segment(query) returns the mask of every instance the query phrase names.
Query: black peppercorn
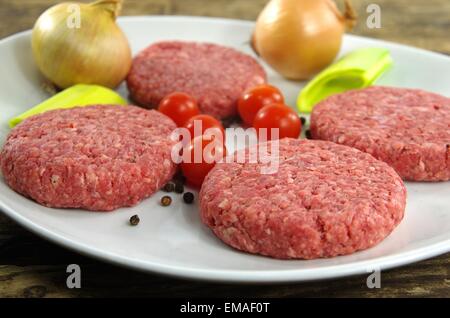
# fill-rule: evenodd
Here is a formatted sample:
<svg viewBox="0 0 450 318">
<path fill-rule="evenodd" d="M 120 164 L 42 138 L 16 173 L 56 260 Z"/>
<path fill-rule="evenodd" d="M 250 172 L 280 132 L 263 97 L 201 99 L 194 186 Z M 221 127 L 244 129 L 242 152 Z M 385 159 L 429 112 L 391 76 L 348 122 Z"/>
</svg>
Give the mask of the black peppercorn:
<svg viewBox="0 0 450 318">
<path fill-rule="evenodd" d="M 189 204 L 193 203 L 194 199 L 194 194 L 190 192 L 186 192 L 185 194 L 184 192 L 183 198 L 184 202 L 188 204 Z"/>
<path fill-rule="evenodd" d="M 301 116 L 300 118 L 302 126 L 303 124 L 304 126 L 306 122 L 306 118 Z"/>
<path fill-rule="evenodd" d="M 139 215 L 133 215 L 130 219 L 129 221 L 132 226 L 135 226 L 139 224 L 140 220 L 141 219 L 137 216 Z"/>
</svg>

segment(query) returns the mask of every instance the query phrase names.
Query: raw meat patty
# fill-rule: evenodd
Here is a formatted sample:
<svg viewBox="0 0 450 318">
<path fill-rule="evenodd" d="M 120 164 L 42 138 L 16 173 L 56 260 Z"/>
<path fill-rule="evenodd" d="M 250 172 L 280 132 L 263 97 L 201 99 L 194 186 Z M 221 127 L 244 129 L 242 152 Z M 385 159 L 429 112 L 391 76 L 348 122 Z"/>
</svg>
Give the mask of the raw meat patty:
<svg viewBox="0 0 450 318">
<path fill-rule="evenodd" d="M 411 89 L 384 87 L 379 86 L 360 90 L 356 90 L 333 96 L 320 103 L 314 108 L 311 119 L 311 131 L 313 139 L 321 139 L 351 146 L 371 154 L 375 157 L 391 165 L 405 180 L 418 181 L 441 181 L 450 180 L 450 99 L 436 94 L 415 89 Z"/>
<path fill-rule="evenodd" d="M 169 137 L 175 125 L 171 119 L 154 110 L 149 111 L 135 106 L 93 106 L 51 111 L 31 117 L 14 128 L 9 135 L 1 153 L 0 163 L 5 181 L 12 189 L 48 207 L 67 208 L 79 208 L 91 210 L 108 211 L 121 207 L 132 206 L 149 196 L 171 179 L 177 168 L 171 159 L 171 148 L 174 143 Z"/>
<path fill-rule="evenodd" d="M 165 96 L 174 92 L 183 92 L 189 94 L 197 99 L 201 112 L 208 114 L 220 119 L 235 116 L 237 112 L 237 101 L 244 91 L 252 87 L 266 82 L 266 74 L 264 70 L 254 58 L 230 48 L 208 43 L 182 42 L 160 42 L 152 45 L 138 54 L 134 59 L 131 70 L 127 79 L 128 88 L 133 99 L 139 104 L 146 107 L 156 107 Z"/>
<path fill-rule="evenodd" d="M 250 163 L 251 154 L 257 151 L 256 145 L 245 151 L 246 163 L 218 163 L 207 176 L 200 193 L 201 215 L 203 221 L 222 240 L 233 247 L 243 251 L 284 259 L 292 258 L 307 259 L 320 258 L 348 254 L 374 246 L 390 234 L 403 218 L 406 201 L 406 189 L 399 175 L 388 165 L 357 149 L 325 141 L 312 141 L 286 138 L 280 141 L 279 150 L 280 159 L 278 172 L 271 175 L 261 174 L 262 163 Z"/>
</svg>

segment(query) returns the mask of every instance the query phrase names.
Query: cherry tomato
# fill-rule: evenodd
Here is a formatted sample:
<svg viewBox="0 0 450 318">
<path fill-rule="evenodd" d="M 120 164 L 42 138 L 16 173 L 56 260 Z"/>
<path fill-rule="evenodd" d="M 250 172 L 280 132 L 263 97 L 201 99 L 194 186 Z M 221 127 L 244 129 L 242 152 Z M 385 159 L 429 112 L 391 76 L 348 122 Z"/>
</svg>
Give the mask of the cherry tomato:
<svg viewBox="0 0 450 318">
<path fill-rule="evenodd" d="M 186 178 L 189 184 L 197 187 L 201 186 L 206 176 L 219 160 L 223 159 L 226 155 L 227 152 L 225 146 L 221 140 L 213 137 L 209 138 L 203 135 L 194 138 L 189 145 L 184 148 L 182 153 L 183 161 L 180 165 L 182 173 Z"/>
<path fill-rule="evenodd" d="M 184 93 L 173 93 L 168 95 L 161 101 L 159 105 L 158 110 L 172 119 L 177 125 L 179 127 L 186 123 L 187 120 L 196 115 L 200 114 L 199 108 L 195 99 L 189 95 Z"/>
<path fill-rule="evenodd" d="M 253 121 L 258 111 L 263 107 L 270 104 L 277 103 L 284 104 L 284 98 L 280 90 L 274 86 L 268 85 L 259 85 L 245 92 L 243 96 L 238 100 L 238 111 L 243 122 L 250 126 L 253 124 Z"/>
<path fill-rule="evenodd" d="M 275 137 L 275 135 L 272 139 L 271 128 L 279 128 L 279 139 L 287 137 L 298 138 L 300 134 L 301 130 L 301 121 L 299 117 L 296 112 L 287 106 L 283 104 L 270 104 L 272 105 L 265 106 L 258 112 L 255 118 L 253 125 L 256 129 L 258 133 L 258 136 L 260 136 L 260 128 L 267 128 L 267 140 L 277 139 Z"/>
<path fill-rule="evenodd" d="M 213 117 L 209 115 L 204 114 L 200 114 L 192 117 L 182 126 L 188 129 L 191 135 L 191 139 L 199 136 L 204 134 L 207 129 L 212 128 L 217 128 L 221 131 L 223 136 L 225 136 L 225 131 L 223 126 L 221 122 Z M 197 127 L 198 131 L 196 135 L 195 127 Z"/>
</svg>

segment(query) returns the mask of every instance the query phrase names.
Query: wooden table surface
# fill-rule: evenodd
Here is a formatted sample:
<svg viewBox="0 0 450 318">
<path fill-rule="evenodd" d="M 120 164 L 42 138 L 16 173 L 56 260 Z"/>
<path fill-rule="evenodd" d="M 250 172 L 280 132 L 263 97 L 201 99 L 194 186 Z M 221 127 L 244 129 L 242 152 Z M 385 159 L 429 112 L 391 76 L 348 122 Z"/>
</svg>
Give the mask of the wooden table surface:
<svg viewBox="0 0 450 318">
<path fill-rule="evenodd" d="M 161 297 L 168 296 L 277 297 L 343 297 L 347 296 L 364 297 L 393 297 L 397 296 L 428 297 L 450 297 L 450 254 L 382 273 L 382 289 L 367 289 L 366 284 L 366 276 L 361 276 L 329 281 L 298 284 L 270 285 L 234 285 L 205 283 L 179 280 L 160 276 L 140 273 L 120 268 L 84 257 L 47 242 L 22 228 L 0 214 L 0 297 L 87 297 L 152 296 Z M 353 4 L 360 16 L 360 22 L 352 33 L 390 40 L 444 53 L 450 54 L 449 28 L 450 22 L 450 0 L 353 0 Z M 268 0 L 126 0 L 123 15 L 140 15 L 167 14 L 213 16 L 253 20 Z M 60 1 L 51 0 L 0 0 L 0 38 L 31 28 L 36 18 L 48 7 Z M 369 3 L 378 3 L 382 8 L 382 29 L 368 29 L 364 23 L 367 16 L 366 8 Z M 69 290 L 66 286 L 66 266 L 73 263 L 82 265 L 82 288 Z"/>
</svg>

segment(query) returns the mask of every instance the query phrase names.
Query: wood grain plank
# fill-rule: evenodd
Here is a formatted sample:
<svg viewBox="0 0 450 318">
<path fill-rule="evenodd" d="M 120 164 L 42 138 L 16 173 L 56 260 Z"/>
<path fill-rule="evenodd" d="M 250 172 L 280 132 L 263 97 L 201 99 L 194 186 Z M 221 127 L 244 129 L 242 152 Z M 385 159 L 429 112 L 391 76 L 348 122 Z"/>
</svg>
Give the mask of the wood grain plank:
<svg viewBox="0 0 450 318">
<path fill-rule="evenodd" d="M 248 285 L 217 284 L 187 281 L 135 272 L 109 265 L 95 262 L 81 265 L 82 288 L 71 290 L 66 287 L 65 282 L 67 277 L 65 271 L 67 265 L 29 265 L 25 266 L 9 265 L 0 266 L 0 296 L 5 297 L 152 297 L 182 297 L 188 295 L 192 297 L 212 297 L 211 291 L 214 290 L 213 297 L 355 297 L 450 297 L 450 280 L 446 279 L 442 282 L 443 277 L 448 276 L 448 269 L 450 265 L 450 260 L 448 256 L 442 256 L 433 260 L 426 261 L 399 269 L 383 272 L 381 276 L 382 285 L 380 289 L 367 289 L 366 284 L 366 276 L 360 276 L 322 282 L 312 282 L 300 284 Z"/>
</svg>

